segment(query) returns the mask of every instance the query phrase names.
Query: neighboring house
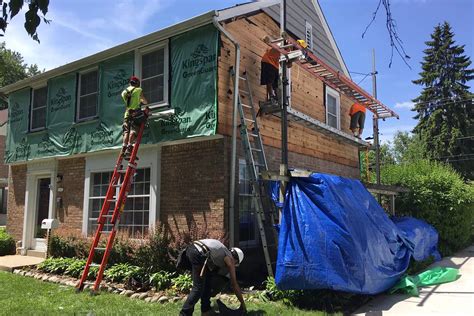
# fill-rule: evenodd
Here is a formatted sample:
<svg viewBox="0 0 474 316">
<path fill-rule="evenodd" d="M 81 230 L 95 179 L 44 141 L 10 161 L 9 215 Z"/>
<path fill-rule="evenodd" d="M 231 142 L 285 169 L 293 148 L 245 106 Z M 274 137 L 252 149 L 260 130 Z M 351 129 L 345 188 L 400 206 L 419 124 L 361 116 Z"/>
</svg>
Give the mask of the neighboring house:
<svg viewBox="0 0 474 316">
<path fill-rule="evenodd" d="M 142 86 L 152 109 L 172 107 L 177 113 L 172 119 L 149 122 L 139 154 L 139 168 L 120 225 L 138 236 L 146 233 L 159 221 L 173 234 L 189 230 L 192 225 L 215 232 L 227 233 L 232 242 L 250 248 L 258 243 L 257 225 L 248 195 L 250 188 L 240 140 L 238 144 L 235 193 L 231 194 L 232 121 L 234 90 L 229 68 L 235 65 L 235 47 L 222 31 L 223 27 L 240 45 L 240 72 L 247 71 L 255 100 L 264 100 L 266 91 L 259 83 L 261 57 L 268 47 L 262 40 L 265 35 L 279 37 L 279 1 L 259 1 L 205 14 L 0 89 L 9 95 L 9 119 L 6 160 L 11 167 L 8 200 L 9 204 L 7 230 L 18 240 L 22 240 L 22 253 L 29 249 L 44 250 L 43 233 L 38 226 L 42 218 L 59 218 L 62 227 L 90 234 L 93 230 L 121 144 L 121 125 L 124 109 L 120 94 L 130 75 L 135 74 L 142 78 Z M 310 121 L 292 122 L 289 126 L 289 166 L 359 178 L 359 147 L 368 145 L 350 135 L 348 112 L 353 101 L 342 90 L 334 90 L 296 65 L 291 69 L 292 108 L 309 117 Z M 310 0 L 288 0 L 288 30 L 296 38 L 306 38 L 312 50 L 334 69 L 348 76 L 348 71 L 318 4 Z M 258 118 L 271 171 L 278 170 L 280 159 L 280 118 L 267 115 Z M 231 207 L 230 199 L 235 200 L 235 211 Z M 315 131 L 308 124 L 318 125 Z"/>
<path fill-rule="evenodd" d="M 5 143 L 6 137 L 7 127 L 8 111 L 9 110 L 5 109 L 0 111 L 0 226 L 6 226 L 7 210 L 8 182 L 8 166 L 4 162 Z"/>
</svg>

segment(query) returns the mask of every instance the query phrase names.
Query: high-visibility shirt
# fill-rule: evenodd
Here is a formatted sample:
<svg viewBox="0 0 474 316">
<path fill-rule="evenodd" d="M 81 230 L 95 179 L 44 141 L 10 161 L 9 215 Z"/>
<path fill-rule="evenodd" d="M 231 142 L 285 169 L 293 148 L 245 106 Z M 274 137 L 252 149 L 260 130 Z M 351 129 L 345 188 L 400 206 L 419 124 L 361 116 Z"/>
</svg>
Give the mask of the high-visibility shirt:
<svg viewBox="0 0 474 316">
<path fill-rule="evenodd" d="M 127 118 L 129 114 L 129 110 L 135 110 L 140 109 L 140 97 L 142 93 L 142 89 L 138 87 L 129 86 L 123 91 L 121 95 L 126 107 L 126 109 L 124 117 Z M 127 96 L 131 91 L 130 101 L 128 105 L 127 104 Z"/>
<path fill-rule="evenodd" d="M 351 107 L 349 115 L 351 116 L 358 112 L 361 112 L 366 113 L 366 107 L 358 103 L 354 103 Z"/>
<path fill-rule="evenodd" d="M 265 53 L 262 58 L 262 62 L 264 62 L 270 64 L 276 68 L 277 69 L 279 69 L 279 65 L 280 65 L 279 61 L 280 57 L 280 53 L 276 50 L 271 48 L 269 48 Z"/>
</svg>

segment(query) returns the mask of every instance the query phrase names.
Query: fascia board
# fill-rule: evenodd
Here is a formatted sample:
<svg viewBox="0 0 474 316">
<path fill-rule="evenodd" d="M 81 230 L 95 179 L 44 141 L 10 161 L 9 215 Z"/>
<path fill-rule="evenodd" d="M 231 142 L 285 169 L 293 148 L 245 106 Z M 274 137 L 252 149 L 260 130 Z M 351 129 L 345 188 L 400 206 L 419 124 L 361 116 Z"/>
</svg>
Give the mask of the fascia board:
<svg viewBox="0 0 474 316">
<path fill-rule="evenodd" d="M 190 30 L 213 22 L 213 18 L 218 14 L 215 10 L 213 10 L 203 14 L 152 33 L 128 42 L 116 46 L 92 55 L 53 69 L 32 77 L 20 81 L 4 87 L 0 88 L 0 93 L 7 94 L 35 84 L 37 81 L 45 81 L 50 78 L 56 77 L 97 63 L 102 61 L 153 43 L 164 40 Z"/>
<path fill-rule="evenodd" d="M 218 11 L 217 20 L 220 21 L 224 21 L 230 19 L 234 17 L 243 15 L 251 13 L 262 9 L 271 6 L 276 5 L 281 3 L 281 0 L 266 0 L 262 1 L 258 1 L 246 4 L 236 6 L 226 9 Z"/>
</svg>

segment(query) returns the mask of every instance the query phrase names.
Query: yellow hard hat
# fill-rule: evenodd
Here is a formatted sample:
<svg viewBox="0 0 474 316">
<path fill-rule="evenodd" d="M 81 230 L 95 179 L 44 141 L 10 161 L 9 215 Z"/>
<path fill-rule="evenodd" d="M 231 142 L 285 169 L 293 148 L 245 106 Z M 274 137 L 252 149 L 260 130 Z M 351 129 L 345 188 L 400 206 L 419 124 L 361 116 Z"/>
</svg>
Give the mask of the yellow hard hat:
<svg viewBox="0 0 474 316">
<path fill-rule="evenodd" d="M 297 41 L 297 42 L 301 47 L 306 48 L 308 47 L 308 45 L 305 41 L 305 40 L 300 39 L 298 40 Z"/>
</svg>

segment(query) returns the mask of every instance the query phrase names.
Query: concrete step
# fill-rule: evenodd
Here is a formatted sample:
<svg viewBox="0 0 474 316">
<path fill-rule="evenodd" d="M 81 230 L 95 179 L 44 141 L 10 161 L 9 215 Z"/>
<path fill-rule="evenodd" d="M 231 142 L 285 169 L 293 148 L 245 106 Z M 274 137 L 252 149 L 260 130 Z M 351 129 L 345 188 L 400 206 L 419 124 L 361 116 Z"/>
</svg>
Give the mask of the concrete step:
<svg viewBox="0 0 474 316">
<path fill-rule="evenodd" d="M 45 251 L 31 250 L 27 250 L 27 256 L 42 258 L 46 258 L 46 253 Z"/>
</svg>

